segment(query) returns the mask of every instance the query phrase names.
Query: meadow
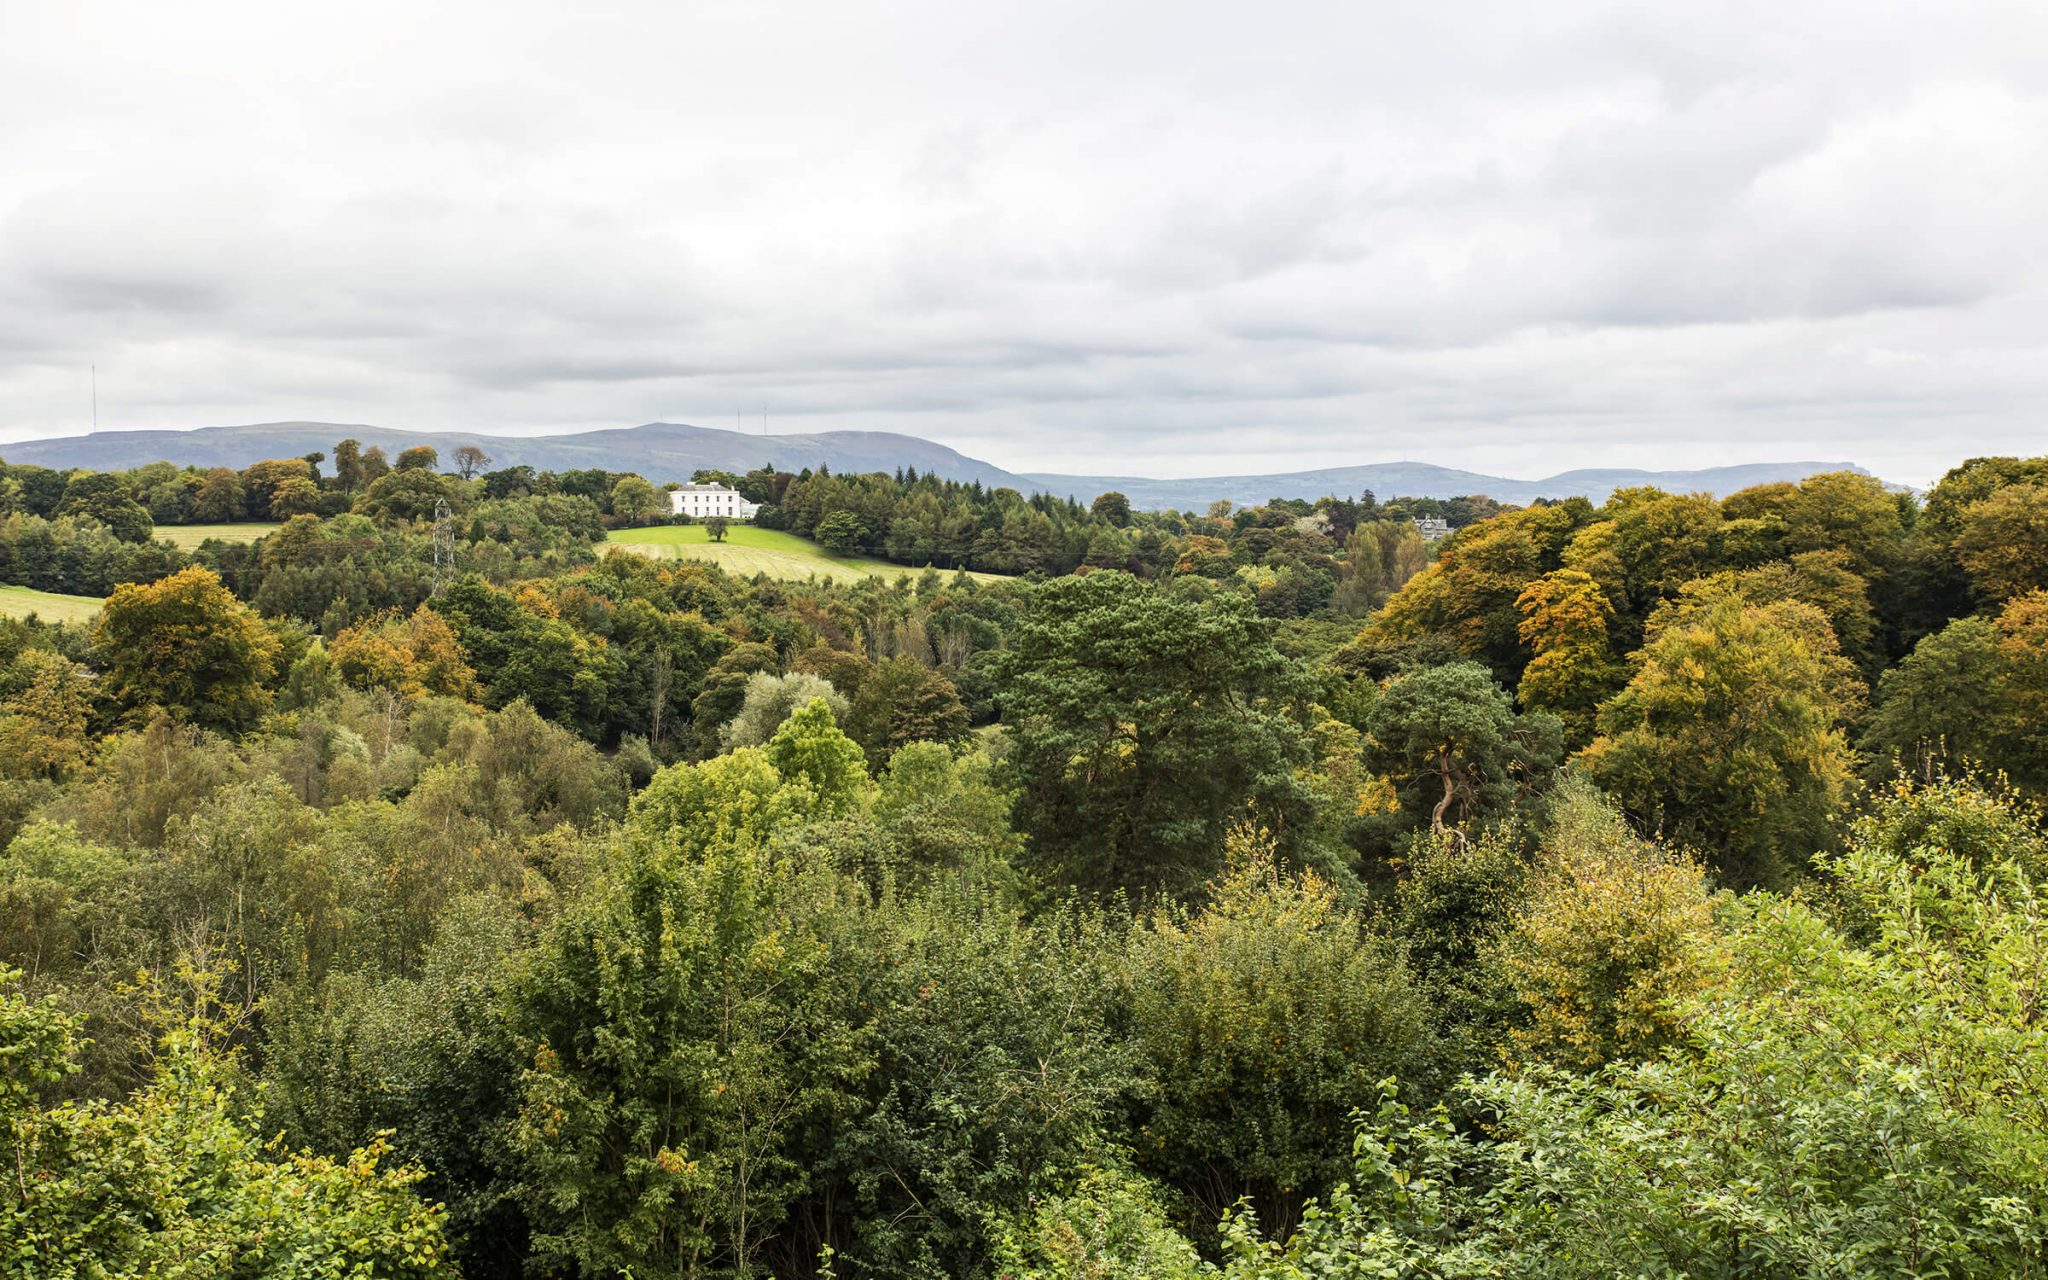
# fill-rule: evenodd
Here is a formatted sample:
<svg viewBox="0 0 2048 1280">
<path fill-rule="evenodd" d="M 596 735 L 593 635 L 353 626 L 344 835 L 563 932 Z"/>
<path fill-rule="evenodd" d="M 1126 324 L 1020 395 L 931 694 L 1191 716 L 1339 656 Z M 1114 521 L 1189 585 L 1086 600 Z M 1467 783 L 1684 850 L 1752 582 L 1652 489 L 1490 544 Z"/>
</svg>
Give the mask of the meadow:
<svg viewBox="0 0 2048 1280">
<path fill-rule="evenodd" d="M 727 571 L 749 577 L 762 574 L 777 580 L 805 580 L 814 576 L 830 581 L 841 582 L 919 572 L 911 567 L 863 557 L 834 557 L 812 541 L 790 533 L 739 524 L 730 525 L 724 542 L 713 542 L 704 524 L 690 524 L 618 529 L 611 532 L 608 540 L 626 550 L 656 558 L 684 558 L 711 561 Z M 981 581 L 999 581 L 1000 575 L 978 573 L 969 575 Z"/>
<path fill-rule="evenodd" d="M 209 539 L 232 543 L 250 543 L 273 532 L 281 526 L 275 522 L 239 522 L 229 523 L 182 525 L 158 525 L 153 532 L 154 540 L 170 542 L 184 552 L 194 550 Z"/>
<path fill-rule="evenodd" d="M 0 586 L 0 617 L 24 618 L 33 614 L 48 622 L 89 622 L 100 610 L 103 602 L 97 597 L 53 593 L 17 586 Z"/>
</svg>

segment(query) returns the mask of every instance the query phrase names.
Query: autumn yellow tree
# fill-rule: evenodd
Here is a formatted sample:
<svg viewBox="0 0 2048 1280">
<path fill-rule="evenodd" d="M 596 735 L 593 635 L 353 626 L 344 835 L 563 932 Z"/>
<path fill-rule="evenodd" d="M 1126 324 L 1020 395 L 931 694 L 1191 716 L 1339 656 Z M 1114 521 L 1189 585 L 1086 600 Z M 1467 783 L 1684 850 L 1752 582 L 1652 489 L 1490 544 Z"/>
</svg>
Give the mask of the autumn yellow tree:
<svg viewBox="0 0 2048 1280">
<path fill-rule="evenodd" d="M 292 514 L 299 514 L 299 505 L 308 501 L 308 495 L 316 492 L 312 465 L 303 458 L 262 460 L 245 469 L 240 476 L 250 513 L 259 518 L 283 519 Z M 283 508 L 278 505 L 281 496 L 284 500 Z"/>
<path fill-rule="evenodd" d="M 1563 721 L 1568 742 L 1578 746 L 1591 738 L 1596 707 L 1621 684 L 1627 671 L 1611 650 L 1609 630 L 1614 614 L 1606 593 L 1591 575 L 1579 569 L 1560 569 L 1533 582 L 1516 600 L 1522 615 L 1519 638 L 1535 654 L 1523 672 L 1517 693 L 1524 708 L 1552 711 Z"/>
<path fill-rule="evenodd" d="M 1527 658 L 1518 632 L 1521 618 L 1515 602 L 1533 581 L 1561 567 L 1560 557 L 1573 536 L 1591 520 L 1592 508 L 1581 498 L 1562 503 L 1506 513 L 1459 531 L 1432 564 L 1403 585 L 1377 614 L 1364 637 L 1385 641 L 1413 640 L 1432 635 L 1448 638 L 1464 653 L 1489 664 L 1497 677 L 1512 686 Z"/>
<path fill-rule="evenodd" d="M 1596 783 L 1655 831 L 1714 853 L 1721 872 L 1740 885 L 1777 883 L 1832 840 L 1830 821 L 1846 801 L 1854 763 L 1840 726 L 1860 710 L 1862 686 L 1854 667 L 1839 654 L 1832 626 L 1818 609 L 1794 599 L 1758 605 L 1726 592 L 1685 600 L 1652 618 L 1650 640 L 1636 656 L 1632 679 L 1598 714 L 1599 737 L 1580 755 Z"/>
<path fill-rule="evenodd" d="M 1232 568 L 1228 546 L 1222 539 L 1204 534 L 1193 534 L 1185 542 L 1175 569 L 1177 574 L 1219 578 L 1227 575 Z"/>
<path fill-rule="evenodd" d="M 87 730 L 90 711 L 90 689 L 84 673 L 73 662 L 49 650 L 27 649 L 16 660 L 17 674 L 25 678 L 19 690 L 0 702 L 0 777 L 61 780 L 91 757 L 92 743 Z"/>
<path fill-rule="evenodd" d="M 234 597 L 212 570 L 195 565 L 151 584 L 122 584 L 107 601 L 93 632 L 92 653 L 110 699 L 131 712 L 156 705 L 180 720 L 205 727 L 235 731 L 248 725 L 269 705 L 268 683 L 276 673 L 282 645 L 254 612 Z"/>
<path fill-rule="evenodd" d="M 1562 1066 L 1588 1070 L 1612 1061 L 1648 1058 L 1678 1039 L 1680 1002 L 1703 991 L 1711 979 L 1715 924 L 1710 890 L 1702 867 L 1688 858 L 1637 838 L 1616 811 L 1583 779 L 1563 784 L 1553 797 L 1550 826 L 1541 847 L 1529 903 L 1491 953 L 1523 1007 L 1524 1022 L 1510 1033 L 1519 1051 Z"/>
<path fill-rule="evenodd" d="M 1955 553 L 1978 593 L 1989 601 L 2005 600 L 2048 585 L 2048 485 L 2015 483 L 1963 509 L 1962 528 L 1954 544 Z"/>
<path fill-rule="evenodd" d="M 2018 768 L 2035 778 L 2048 777 L 2048 590 L 2034 590 L 2008 603 L 1996 620 L 2005 693 L 2002 720 L 2007 727 L 2008 747 Z"/>
<path fill-rule="evenodd" d="M 465 659 L 455 631 L 446 618 L 422 605 L 408 618 L 387 611 L 339 633 L 329 651 L 335 671 L 347 685 L 365 689 L 385 689 L 411 699 L 433 694 L 475 701 L 482 696 L 474 673 Z"/>
</svg>

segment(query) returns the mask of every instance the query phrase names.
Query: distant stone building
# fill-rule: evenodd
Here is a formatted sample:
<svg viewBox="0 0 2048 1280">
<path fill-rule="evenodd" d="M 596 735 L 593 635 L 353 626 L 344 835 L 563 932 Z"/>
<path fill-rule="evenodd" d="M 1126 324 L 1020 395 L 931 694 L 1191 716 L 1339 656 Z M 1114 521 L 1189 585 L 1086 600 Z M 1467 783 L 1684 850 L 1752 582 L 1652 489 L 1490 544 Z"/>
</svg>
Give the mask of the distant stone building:
<svg viewBox="0 0 2048 1280">
<path fill-rule="evenodd" d="M 759 505 L 748 501 L 731 488 L 718 483 L 693 483 L 683 485 L 671 491 L 672 510 L 674 514 L 700 519 L 718 516 L 740 520 L 751 520 L 759 509 Z"/>
<path fill-rule="evenodd" d="M 1413 521 L 1420 536 L 1426 541 L 1432 541 L 1447 536 L 1451 531 L 1448 521 L 1437 517 L 1421 517 Z"/>
</svg>

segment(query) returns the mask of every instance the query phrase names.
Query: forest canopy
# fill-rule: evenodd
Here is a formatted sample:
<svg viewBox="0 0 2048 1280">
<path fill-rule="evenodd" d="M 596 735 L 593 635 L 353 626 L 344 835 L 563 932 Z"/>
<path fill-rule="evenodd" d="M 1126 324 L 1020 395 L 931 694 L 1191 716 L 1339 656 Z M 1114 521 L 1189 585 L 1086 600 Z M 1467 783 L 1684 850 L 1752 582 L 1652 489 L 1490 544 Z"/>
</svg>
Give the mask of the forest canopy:
<svg viewBox="0 0 2048 1280">
<path fill-rule="evenodd" d="M 778 581 L 606 546 L 607 529 L 671 517 L 645 476 L 520 468 L 340 441 L 331 452 L 230 469 L 60 473 L 0 464 L 0 583 L 105 598 L 89 624 L 0 619 L 0 1103 L 12 1175 L 0 1202 L 0 1271 L 32 1275 L 1158 1277 L 2024 1275 L 2048 1270 L 2048 828 L 2048 459 L 1971 459 L 1918 495 L 1848 472 L 1714 496 L 1641 490 L 1527 506 L 1349 496 L 1189 513 L 1079 503 L 904 474 L 706 473 L 762 504 L 762 523 L 902 568 L 860 581 Z M 239 539 L 158 540 L 167 527 L 264 522 Z"/>
</svg>

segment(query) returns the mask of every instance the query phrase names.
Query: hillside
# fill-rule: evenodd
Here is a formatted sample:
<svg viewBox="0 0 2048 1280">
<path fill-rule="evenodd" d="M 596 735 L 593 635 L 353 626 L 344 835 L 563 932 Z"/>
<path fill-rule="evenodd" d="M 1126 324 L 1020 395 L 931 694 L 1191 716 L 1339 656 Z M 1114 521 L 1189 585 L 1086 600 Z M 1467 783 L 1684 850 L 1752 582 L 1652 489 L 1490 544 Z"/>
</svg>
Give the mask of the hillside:
<svg viewBox="0 0 2048 1280">
<path fill-rule="evenodd" d="M 394 456 L 402 449 L 424 444 L 436 448 L 444 460 L 464 444 L 482 448 L 498 467 L 524 465 L 553 470 L 584 468 L 639 472 L 656 483 L 687 479 L 698 468 L 744 471 L 770 462 L 789 470 L 828 467 L 834 471 L 893 471 L 902 467 L 992 486 L 1024 487 L 1022 478 L 933 442 L 897 433 L 844 431 L 763 436 L 681 424 L 651 423 L 636 427 L 524 437 L 400 430 L 370 425 L 311 422 L 282 422 L 180 430 L 124 431 L 0 444 L 0 457 L 9 462 L 64 468 L 126 469 L 165 459 L 184 465 L 245 467 L 258 460 L 330 451 L 337 440 L 351 437 Z"/>
<path fill-rule="evenodd" d="M 258 460 L 330 451 L 336 441 L 350 436 L 394 455 L 403 448 L 430 444 L 446 459 L 462 444 L 481 447 L 498 467 L 528 465 L 540 469 L 598 468 L 641 473 L 657 484 L 686 479 L 698 468 L 744 471 L 769 463 L 788 470 L 827 468 L 835 472 L 895 471 L 906 467 L 952 480 L 1074 497 L 1085 503 L 1106 490 L 1122 491 L 1137 508 L 1200 509 L 1221 498 L 1244 506 L 1276 498 L 1312 499 L 1331 494 L 1446 498 L 1481 493 L 1507 503 L 1583 495 L 1599 503 L 1616 487 L 1650 485 L 1677 492 L 1727 493 L 1762 482 L 1797 481 L 1817 472 L 1860 469 L 1843 462 L 1753 463 L 1690 472 L 1588 468 L 1528 481 L 1410 460 L 1280 473 L 1161 479 L 1134 476 L 1012 472 L 919 437 L 889 432 L 829 432 L 764 436 L 674 423 L 526 437 L 409 431 L 359 424 L 282 422 L 189 430 L 124 431 L 0 444 L 0 460 L 59 468 L 125 469 L 164 459 L 183 465 L 245 467 Z"/>
<path fill-rule="evenodd" d="M 609 534 L 609 543 L 657 559 L 683 558 L 709 561 L 730 572 L 750 577 L 760 574 L 779 580 L 801 581 L 816 577 L 835 582 L 848 582 L 870 577 L 894 577 L 918 572 L 910 567 L 868 558 L 832 556 L 812 541 L 789 533 L 741 525 L 731 527 L 724 542 L 713 542 L 703 524 L 616 529 Z M 979 573 L 969 575 L 978 580 L 997 580 L 998 575 Z"/>
<path fill-rule="evenodd" d="M 1798 481 L 1816 473 L 1863 469 L 1845 462 L 1754 463 L 1691 471 L 1653 471 L 1626 469 L 1583 469 L 1534 480 L 1522 480 L 1408 461 L 1273 474 L 1164 480 L 1139 477 L 1032 474 L 1022 478 L 1034 487 L 1088 501 L 1103 491 L 1120 490 L 1139 508 L 1199 509 L 1220 498 L 1245 506 L 1279 498 L 1312 499 L 1330 494 L 1355 496 L 1368 489 L 1381 499 L 1397 496 L 1443 498 L 1483 494 L 1502 502 L 1524 504 L 1538 498 L 1585 497 L 1599 504 L 1616 488 L 1647 485 L 1673 492 L 1705 492 L 1719 497 L 1756 484 Z"/>
<path fill-rule="evenodd" d="M 19 618 L 34 616 L 48 622 L 82 622 L 91 620 L 100 610 L 103 601 L 95 597 L 52 593 L 19 586 L 0 586 L 0 617 Z"/>
</svg>

